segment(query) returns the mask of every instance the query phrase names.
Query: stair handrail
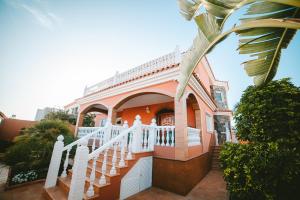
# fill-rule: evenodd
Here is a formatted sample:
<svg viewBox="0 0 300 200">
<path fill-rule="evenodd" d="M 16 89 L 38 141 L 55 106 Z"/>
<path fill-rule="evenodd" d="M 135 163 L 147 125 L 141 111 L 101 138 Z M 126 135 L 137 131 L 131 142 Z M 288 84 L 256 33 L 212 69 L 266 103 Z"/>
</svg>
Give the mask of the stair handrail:
<svg viewBox="0 0 300 200">
<path fill-rule="evenodd" d="M 76 152 L 73 169 L 68 199 L 71 200 L 75 199 L 78 200 L 82 199 L 85 185 L 85 178 L 88 165 L 89 162 L 92 158 L 92 170 L 90 173 L 89 181 L 89 185 L 88 189 L 86 193 L 87 197 L 92 197 L 95 193 L 94 189 L 94 185 L 96 174 L 96 166 L 97 160 L 102 152 L 104 152 L 103 157 L 101 171 L 102 174 L 99 180 L 99 185 L 103 185 L 107 184 L 105 174 L 106 174 L 106 170 L 107 154 L 110 147 L 113 147 L 112 166 L 110 170 L 110 175 L 116 175 L 117 173 L 116 167 L 117 163 L 117 148 L 121 146 L 121 158 L 118 164 L 121 168 L 125 166 L 125 146 L 129 147 L 126 159 L 131 161 L 132 157 L 131 153 L 133 149 L 135 152 L 139 152 L 140 148 L 132 148 L 138 146 L 140 141 L 141 117 L 137 115 L 134 122 L 132 127 L 128 128 L 127 124 L 123 125 L 124 130 L 122 130 L 120 134 L 112 138 L 104 143 L 96 149 L 92 149 L 92 151 L 90 154 L 87 146 L 88 140 L 82 140 L 79 147 Z"/>
<path fill-rule="evenodd" d="M 89 154 L 88 159 L 89 160 L 93 159 L 95 157 L 105 150 L 110 147 L 116 142 L 118 142 L 122 140 L 122 138 L 134 130 L 137 126 L 135 123 L 134 125 L 129 128 L 124 130 L 117 136 L 111 139 L 100 147 Z"/>
<path fill-rule="evenodd" d="M 86 135 L 71 143 L 65 146 L 64 145 L 63 151 L 64 151 L 74 146 L 75 145 L 79 144 L 83 141 L 88 139 L 94 135 L 95 134 L 101 131 L 103 131 L 106 133 L 104 130 L 108 128 L 109 127 L 109 123 L 105 123 L 107 124 L 103 127 L 100 127 L 96 130 Z"/>
</svg>

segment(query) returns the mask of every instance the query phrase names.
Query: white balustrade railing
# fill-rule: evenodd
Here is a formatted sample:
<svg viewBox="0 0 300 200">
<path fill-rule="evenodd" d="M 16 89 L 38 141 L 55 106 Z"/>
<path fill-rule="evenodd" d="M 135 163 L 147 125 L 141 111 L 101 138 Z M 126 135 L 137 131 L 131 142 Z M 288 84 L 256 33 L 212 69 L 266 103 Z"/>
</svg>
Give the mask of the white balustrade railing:
<svg viewBox="0 0 300 200">
<path fill-rule="evenodd" d="M 96 84 L 89 87 L 86 87 L 84 91 L 84 95 L 87 95 L 91 93 L 99 91 L 118 84 L 141 76 L 152 72 L 158 69 L 163 67 L 172 65 L 180 63 L 181 57 L 180 51 L 178 47 L 176 47 L 174 51 L 170 53 L 153 60 L 131 69 L 122 73 L 118 73 L 118 72 L 112 77 Z"/>
<path fill-rule="evenodd" d="M 156 134 L 156 145 L 159 146 L 169 146 L 174 147 L 175 145 L 175 126 L 156 126 L 155 130 Z"/>
<path fill-rule="evenodd" d="M 200 131 L 201 133 L 200 129 L 193 128 L 189 127 L 187 127 L 188 139 L 188 146 L 194 146 L 199 145 L 201 144 Z"/>
<path fill-rule="evenodd" d="M 45 185 L 45 188 L 54 187 L 56 184 L 57 177 L 63 152 L 66 152 L 66 155 L 63 166 L 63 170 L 61 177 L 67 177 L 67 169 L 69 162 L 69 157 L 71 149 L 75 146 L 77 147 L 72 170 L 72 176 L 68 200 L 80 200 L 83 198 L 83 194 L 86 181 L 86 172 L 89 164 L 90 172 L 88 189 L 86 193 L 87 197 L 91 197 L 95 194 L 94 187 L 95 180 L 101 185 L 107 184 L 106 174 L 115 175 L 117 172 L 116 167 L 126 167 L 126 160 L 129 160 L 133 158 L 132 153 L 146 152 L 154 150 L 154 145 L 169 146 L 175 146 L 175 126 L 157 126 L 154 118 L 150 125 L 143 125 L 140 116 L 137 114 L 133 126 L 129 128 L 127 122 L 125 121 L 123 126 L 119 126 L 111 125 L 109 120 L 105 126 L 106 127 L 96 127 L 90 128 L 82 127 L 78 129 L 82 137 L 74 142 L 64 147 L 63 140 L 63 136 L 59 136 L 57 141 L 54 147 Z M 103 165 L 97 169 L 97 161 L 100 157 Z M 101 175 L 96 180 L 96 171 L 100 171 Z M 107 162 L 111 163 L 110 171 L 107 171 Z M 108 161 L 109 158 L 108 153 L 112 154 L 112 158 Z M 116 159 L 118 155 L 121 159 Z"/>
</svg>

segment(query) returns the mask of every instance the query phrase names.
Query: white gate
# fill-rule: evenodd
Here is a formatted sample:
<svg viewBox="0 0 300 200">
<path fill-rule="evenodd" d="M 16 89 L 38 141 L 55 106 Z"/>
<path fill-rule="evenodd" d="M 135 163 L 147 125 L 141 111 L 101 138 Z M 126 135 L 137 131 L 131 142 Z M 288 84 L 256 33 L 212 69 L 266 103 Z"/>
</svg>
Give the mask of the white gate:
<svg viewBox="0 0 300 200">
<path fill-rule="evenodd" d="M 122 200 L 131 196 L 152 186 L 152 156 L 148 156 L 150 157 L 146 157 L 139 159 L 139 160 L 129 171 L 122 179 L 121 181 L 120 198 Z"/>
</svg>

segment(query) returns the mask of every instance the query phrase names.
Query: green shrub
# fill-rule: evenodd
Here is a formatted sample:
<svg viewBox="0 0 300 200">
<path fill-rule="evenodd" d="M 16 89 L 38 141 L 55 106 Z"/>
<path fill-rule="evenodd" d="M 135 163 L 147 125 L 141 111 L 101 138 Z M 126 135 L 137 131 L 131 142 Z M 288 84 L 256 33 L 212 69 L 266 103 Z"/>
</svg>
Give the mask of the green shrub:
<svg viewBox="0 0 300 200">
<path fill-rule="evenodd" d="M 30 128 L 28 128 L 23 131 L 23 135 L 16 137 L 12 146 L 8 148 L 5 154 L 4 158 L 5 164 L 11 166 L 14 175 L 17 174 L 25 174 L 29 171 L 34 170 L 39 172 L 48 169 L 52 153 L 53 147 L 58 135 L 63 135 L 65 144 L 71 143 L 73 141 L 73 137 L 66 123 L 59 120 L 44 120 Z M 44 175 L 47 174 L 43 172 Z"/>
<path fill-rule="evenodd" d="M 235 117 L 238 139 L 247 140 L 248 144 L 232 144 L 228 143 L 223 146 L 220 155 L 221 166 L 224 171 L 224 177 L 227 183 L 227 187 L 230 193 L 232 199 L 252 200 L 269 199 L 298 199 L 300 195 L 300 115 L 300 89 L 289 82 L 289 79 L 284 79 L 277 81 L 273 81 L 263 87 L 255 87 L 251 86 L 246 89 L 239 103 L 236 108 Z"/>
<path fill-rule="evenodd" d="M 288 79 L 284 79 L 277 81 L 273 81 L 263 87 L 249 86 L 244 92 L 239 103 L 237 105 L 235 109 L 234 118 L 236 122 L 237 134 L 238 138 L 242 140 L 246 140 L 254 142 L 256 141 L 260 142 L 267 141 L 286 140 L 290 138 L 297 139 L 298 142 L 300 138 L 300 89 L 292 84 Z"/>
<path fill-rule="evenodd" d="M 268 143 L 237 144 L 227 143 L 223 146 L 220 154 L 221 166 L 224 170 L 224 177 L 227 184 L 227 188 L 230 192 L 232 199 L 254 200 L 267 199 L 288 199 L 290 200 L 299 198 L 300 174 L 300 154 L 296 149 L 286 148 L 275 142 Z"/>
</svg>

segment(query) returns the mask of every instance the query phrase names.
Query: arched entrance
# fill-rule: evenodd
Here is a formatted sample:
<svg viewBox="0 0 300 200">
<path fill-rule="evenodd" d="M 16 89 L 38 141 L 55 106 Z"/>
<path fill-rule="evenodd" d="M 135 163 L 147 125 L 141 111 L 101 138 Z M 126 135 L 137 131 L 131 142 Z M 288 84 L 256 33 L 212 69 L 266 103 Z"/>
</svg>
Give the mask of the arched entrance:
<svg viewBox="0 0 300 200">
<path fill-rule="evenodd" d="M 187 119 L 188 127 L 197 128 L 197 129 L 201 129 L 201 117 L 200 108 L 197 100 L 194 94 L 190 93 L 187 97 L 186 99 L 187 113 Z"/>
<path fill-rule="evenodd" d="M 140 115 L 142 120 L 143 124 L 150 124 L 152 119 L 155 118 L 159 121 L 157 117 L 160 111 L 165 110 L 172 111 L 174 117 L 174 98 L 164 94 L 152 92 L 144 92 L 129 96 L 123 99 L 118 103 L 114 107 L 114 111 L 116 116 L 112 123 L 116 123 L 119 121 L 123 122 L 123 121 L 127 120 L 130 126 L 133 122 L 136 115 Z M 165 112 L 160 114 L 166 114 Z"/>
<path fill-rule="evenodd" d="M 90 105 L 83 110 L 81 112 L 79 116 L 78 125 L 79 126 L 89 127 L 98 126 L 104 126 L 106 122 L 108 113 L 108 108 L 102 104 L 94 104 Z"/>
</svg>

